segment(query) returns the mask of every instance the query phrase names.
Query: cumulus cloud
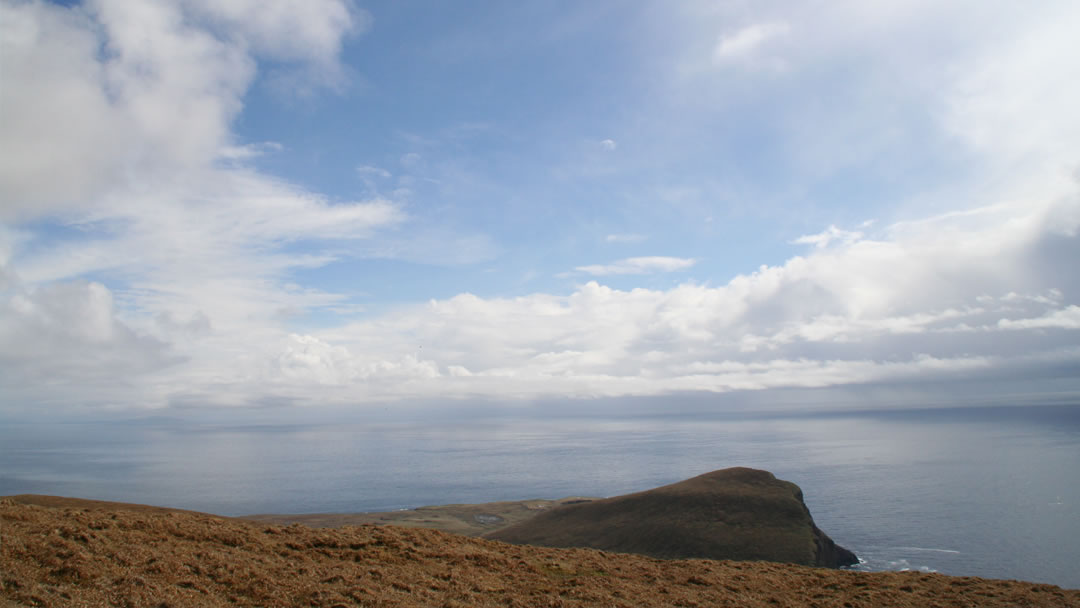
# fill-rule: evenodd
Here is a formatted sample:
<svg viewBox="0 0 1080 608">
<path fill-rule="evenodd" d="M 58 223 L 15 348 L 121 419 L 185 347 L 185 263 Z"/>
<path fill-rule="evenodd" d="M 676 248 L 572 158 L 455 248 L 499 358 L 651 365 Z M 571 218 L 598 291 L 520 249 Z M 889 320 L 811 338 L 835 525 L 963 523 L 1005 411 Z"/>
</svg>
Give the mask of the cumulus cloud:
<svg viewBox="0 0 1080 608">
<path fill-rule="evenodd" d="M 1077 287 L 1071 262 L 1080 252 L 1076 239 L 1064 241 L 1044 218 L 1056 215 L 1053 208 L 1034 206 L 998 207 L 890 225 L 873 237 L 854 238 L 843 247 L 823 247 L 714 286 L 688 283 L 671 289 L 614 289 L 593 280 L 564 295 L 538 293 L 514 298 L 483 298 L 468 293 L 400 309 L 358 322 L 305 334 L 253 328 L 228 317 L 207 336 L 207 322 L 195 314 L 160 335 L 188 358 L 172 364 L 151 331 L 117 325 L 118 310 L 110 307 L 103 286 L 84 285 L 76 289 L 93 315 L 83 318 L 50 313 L 54 327 L 77 327 L 78 339 L 100 349 L 112 341 L 148 349 L 141 359 L 163 366 L 131 375 L 137 387 L 143 374 L 153 374 L 153 382 L 138 393 L 145 403 L 197 402 L 242 405 L 268 400 L 298 403 L 345 404 L 393 399 L 433 398 L 655 395 L 683 391 L 723 392 L 788 388 L 816 388 L 859 384 L 990 380 L 1023 368 L 1065 369 L 1080 362 L 1076 341 L 1080 312 L 1072 297 Z M 1030 261 L 1050 241 L 1073 253 L 1034 265 Z M 284 294 L 310 306 L 319 293 Z M 31 308 L 23 307 L 15 327 L 41 327 L 25 325 Z M 1063 198 L 1048 206 L 1077 205 L 1075 198 Z M 182 324 L 188 325 L 188 343 L 179 337 Z M 16 344 L 18 336 L 4 335 L 4 344 Z M 7 311 L 22 305 L 9 298 Z M 266 310 L 288 304 L 278 300 Z M 252 314 L 246 305 L 235 313 Z"/>
<path fill-rule="evenodd" d="M 156 362 L 154 369 L 128 368 L 140 403 L 196 402 L 229 405 L 274 402 L 345 404 L 391 399 L 434 398 L 652 395 L 684 391 L 720 392 L 861 384 L 991 379 L 1015 369 L 1050 362 L 1059 367 L 1080 363 L 1076 341 L 1080 311 L 1071 298 L 1077 286 L 1070 263 L 1080 252 L 1076 239 L 1059 243 L 1061 226 L 1045 222 L 1059 207 L 1079 204 L 1067 196 L 1049 205 L 995 206 L 887 226 L 877 236 L 853 238 L 843 247 L 822 247 L 715 286 L 687 283 L 668 290 L 618 290 L 592 281 L 565 295 L 541 293 L 512 298 L 484 298 L 467 293 L 401 309 L 363 321 L 306 334 L 281 332 L 268 325 L 256 332 L 242 317 L 258 311 L 238 288 L 266 295 L 254 284 L 221 283 L 211 287 L 222 299 L 214 310 L 228 311 L 228 299 L 246 302 L 233 316 L 218 314 L 212 325 L 195 312 L 155 331 L 121 319 L 102 286 L 84 284 L 76 290 L 83 317 L 48 313 L 52 326 L 77 328 L 78 340 L 100 350 L 144 354 L 114 363 Z M 263 314 L 291 306 L 310 306 L 328 295 L 295 291 L 266 304 Z M 23 306 L 4 336 L 4 344 L 21 343 L 12 327 L 30 327 L 43 336 L 49 332 L 25 322 L 33 309 Z M 1075 253 L 1035 265 L 1029 261 L 1049 241 Z M 186 356 L 180 363 L 168 358 L 163 341 Z M 6 303 L 9 312 L 21 306 L 22 291 Z M 188 283 L 179 289 L 197 295 L 197 286 Z"/>
<path fill-rule="evenodd" d="M 485 298 L 464 294 L 321 334 L 352 349 L 399 357 L 413 356 L 416 343 L 424 344 L 420 360 L 439 375 L 413 379 L 408 387 L 382 386 L 391 395 L 414 396 L 437 390 L 443 395 L 641 395 L 677 391 L 726 391 L 789 387 L 820 387 L 853 384 L 991 378 L 1005 370 L 1043 360 L 1080 362 L 1080 351 L 1075 346 L 1078 308 L 1056 286 L 1070 283 L 1070 262 L 1062 259 L 1032 275 L 1026 257 L 1053 236 L 1046 227 L 1033 233 L 1025 226 L 1045 211 L 990 208 L 983 212 L 1005 221 L 1006 230 L 994 229 L 980 213 L 929 218 L 924 223 L 888 226 L 879 237 L 854 239 L 844 248 L 815 248 L 811 253 L 737 277 L 720 286 L 685 284 L 669 290 L 617 290 L 592 281 L 565 296 L 542 294 L 512 298 Z M 1080 245 L 1071 241 L 1070 249 L 1080 254 Z M 1020 283 L 1032 290 L 1013 291 Z"/>
<path fill-rule="evenodd" d="M 365 17 L 344 1 L 328 0 L 300 4 L 287 0 L 267 2 L 175 2 L 141 3 L 103 0 L 84 7 L 64 7 L 42 2 L 0 4 L 0 69 L 8 84 L 0 89 L 0 132 L 0 157 L 0 219 L 29 219 L 54 212 L 91 207 L 126 181 L 147 181 L 199 169 L 217 156 L 233 160 L 273 148 L 274 144 L 241 148 L 232 144 L 229 125 L 242 107 L 242 98 L 256 74 L 256 58 L 265 57 L 292 62 L 305 74 L 319 73 L 326 84 L 338 81 L 341 70 L 337 56 L 344 36 L 360 29 Z M 218 24 L 218 33 L 205 20 Z"/>
<path fill-rule="evenodd" d="M 127 391 L 126 380 L 140 378 L 176 363 L 177 357 L 164 342 L 144 332 L 137 331 L 119 319 L 111 291 L 99 282 L 73 281 L 29 289 L 17 284 L 0 291 L 0 382 L 7 390 L 0 389 L 0 395 L 6 395 L 5 402 L 15 405 L 19 396 L 34 404 L 53 401 L 62 403 L 79 393 L 83 403 L 130 406 L 133 395 Z"/>
<path fill-rule="evenodd" d="M 313 382 L 322 384 L 349 385 L 371 381 L 380 383 L 385 386 L 416 379 L 430 379 L 440 377 L 439 369 L 432 361 L 420 361 L 415 354 L 406 354 L 396 357 L 362 356 L 351 353 L 347 348 L 331 345 L 313 336 L 291 334 L 284 348 L 277 358 L 276 364 L 267 380 L 274 382 L 283 379 L 305 383 Z"/>
<path fill-rule="evenodd" d="M 314 76 L 309 86 L 338 86 L 343 75 L 338 56 L 344 37 L 363 29 L 366 17 L 349 3 L 336 0 L 207 3 L 195 2 L 130 3 L 105 0 L 70 7 L 42 2 L 0 3 L 0 107 L 0 222 L 42 222 L 44 229 L 0 226 L 0 334 L 6 404 L 48 399 L 162 405 L 180 386 L 203 387 L 227 368 L 240 378 L 258 376 L 244 348 L 267 348 L 281 337 L 280 320 L 313 307 L 341 304 L 342 297 L 289 283 L 291 271 L 336 260 L 341 247 L 293 246 L 304 242 L 349 243 L 406 219 L 398 206 L 382 198 L 337 202 L 249 168 L 248 160 L 282 148 L 275 142 L 237 144 L 230 127 L 256 74 L 257 60 L 268 60 L 280 69 Z M 14 399 L 18 391 L 36 394 Z"/>
<path fill-rule="evenodd" d="M 575 271 L 595 276 L 647 274 L 659 272 L 672 272 L 686 269 L 692 267 L 697 261 L 693 259 L 662 256 L 644 256 L 621 259 L 610 264 L 600 265 L 588 265 L 576 267 Z"/>
<path fill-rule="evenodd" d="M 618 146 L 616 141 L 611 139 L 605 139 L 600 142 L 600 146 L 603 150 L 607 151 L 611 151 L 615 150 Z"/>
</svg>

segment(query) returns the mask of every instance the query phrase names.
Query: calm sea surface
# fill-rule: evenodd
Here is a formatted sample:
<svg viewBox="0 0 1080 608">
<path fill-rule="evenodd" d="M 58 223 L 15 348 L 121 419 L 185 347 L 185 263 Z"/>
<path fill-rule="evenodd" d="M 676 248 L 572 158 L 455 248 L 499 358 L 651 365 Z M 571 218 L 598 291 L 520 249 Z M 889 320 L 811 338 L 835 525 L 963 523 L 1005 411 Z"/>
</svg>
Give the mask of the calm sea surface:
<svg viewBox="0 0 1080 608">
<path fill-rule="evenodd" d="M 171 506 L 223 514 L 379 511 L 428 505 L 579 495 L 609 496 L 647 489 L 727 466 L 763 468 L 800 485 L 818 526 L 865 560 L 865 569 L 923 569 L 951 574 L 1032 580 L 1080 589 L 1080 406 L 962 409 L 757 418 L 729 416 L 639 417 L 615 420 L 589 419 L 484 418 L 467 422 L 423 421 L 305 425 L 244 426 L 166 422 L 54 424 L 0 422 L 0 494 L 40 493 Z"/>
</svg>

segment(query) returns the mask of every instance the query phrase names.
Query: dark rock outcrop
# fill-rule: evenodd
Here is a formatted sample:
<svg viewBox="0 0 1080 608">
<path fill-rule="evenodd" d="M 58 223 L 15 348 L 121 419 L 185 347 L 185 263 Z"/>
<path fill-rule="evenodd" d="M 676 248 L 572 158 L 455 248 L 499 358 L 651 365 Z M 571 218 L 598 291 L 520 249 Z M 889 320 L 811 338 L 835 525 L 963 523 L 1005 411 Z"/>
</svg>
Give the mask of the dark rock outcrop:
<svg viewBox="0 0 1080 608">
<path fill-rule="evenodd" d="M 833 541 L 815 525 L 797 484 L 777 479 L 770 472 L 746 468 L 732 468 L 712 472 L 684 481 L 643 492 L 584 503 L 561 506 L 523 522 L 491 533 L 488 538 L 512 543 L 556 547 L 586 547 L 610 551 L 641 554 L 661 558 L 698 558 L 772 561 L 826 567 L 839 567 L 857 563 L 857 557 Z"/>
</svg>

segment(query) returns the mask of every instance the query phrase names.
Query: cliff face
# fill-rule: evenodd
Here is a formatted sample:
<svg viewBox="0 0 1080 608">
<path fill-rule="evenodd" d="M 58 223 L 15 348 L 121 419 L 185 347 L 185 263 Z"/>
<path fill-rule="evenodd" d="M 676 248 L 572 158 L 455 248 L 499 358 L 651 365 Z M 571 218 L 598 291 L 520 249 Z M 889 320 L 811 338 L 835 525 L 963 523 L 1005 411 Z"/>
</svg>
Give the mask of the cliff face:
<svg viewBox="0 0 1080 608">
<path fill-rule="evenodd" d="M 796 484 L 778 479 L 767 471 L 744 468 L 731 468 L 712 472 L 681 482 L 639 493 L 557 508 L 526 521 L 491 533 L 486 537 L 511 543 L 558 547 L 584 547 L 664 558 L 698 558 L 772 561 L 833 568 L 857 563 L 857 556 L 839 546 L 815 525 Z"/>
</svg>

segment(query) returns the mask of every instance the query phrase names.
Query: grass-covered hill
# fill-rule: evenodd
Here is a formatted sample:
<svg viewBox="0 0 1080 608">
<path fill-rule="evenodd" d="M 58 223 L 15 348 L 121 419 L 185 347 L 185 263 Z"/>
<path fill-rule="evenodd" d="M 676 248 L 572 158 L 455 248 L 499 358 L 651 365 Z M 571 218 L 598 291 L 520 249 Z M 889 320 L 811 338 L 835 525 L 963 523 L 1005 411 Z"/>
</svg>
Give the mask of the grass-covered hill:
<svg viewBox="0 0 1080 608">
<path fill-rule="evenodd" d="M 695 558 L 775 561 L 813 566 L 835 567 L 857 563 L 855 555 L 836 544 L 817 528 L 802 498 L 802 492 L 796 484 L 776 479 L 770 472 L 746 468 L 733 468 L 708 473 L 685 481 L 638 493 L 552 509 L 520 523 L 490 533 L 486 537 L 512 543 L 557 547 L 584 547 L 664 558 Z"/>
<path fill-rule="evenodd" d="M 0 605 L 61 607 L 108 606 L 169 608 L 187 606 L 315 606 L 554 607 L 725 606 L 915 607 L 1080 606 L 1080 593 L 1048 585 L 913 573 L 866 573 L 770 563 L 699 560 L 666 560 L 585 549 L 556 549 L 513 545 L 430 530 L 370 525 L 332 529 L 270 525 L 194 513 L 65 500 L 48 507 L 0 499 Z"/>
</svg>

